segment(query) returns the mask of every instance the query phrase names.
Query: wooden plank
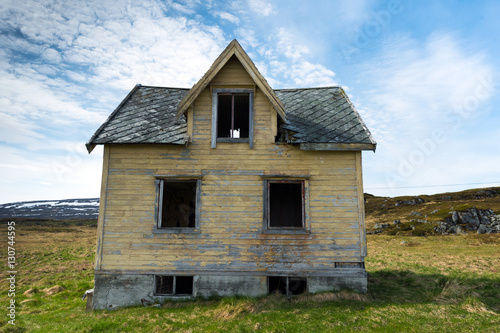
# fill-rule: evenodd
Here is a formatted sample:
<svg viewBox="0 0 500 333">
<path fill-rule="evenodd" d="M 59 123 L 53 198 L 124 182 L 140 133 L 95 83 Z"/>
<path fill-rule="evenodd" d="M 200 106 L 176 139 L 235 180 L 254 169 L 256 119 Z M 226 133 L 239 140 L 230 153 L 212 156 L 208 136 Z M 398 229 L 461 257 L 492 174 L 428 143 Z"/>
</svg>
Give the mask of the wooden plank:
<svg viewBox="0 0 500 333">
<path fill-rule="evenodd" d="M 361 152 L 356 152 L 356 168 L 357 168 L 356 172 L 357 182 L 358 200 L 359 222 L 360 247 L 360 253 L 364 258 L 367 254 L 367 242 L 366 237 L 365 218 L 364 195 L 363 191 L 362 172 L 362 157 Z"/>
<path fill-rule="evenodd" d="M 186 251 L 175 249 L 175 251 L 169 250 L 163 251 L 155 247 L 150 247 L 132 251 L 125 249 L 113 251 L 105 254 L 106 264 L 110 264 L 114 261 L 125 264 L 129 264 L 134 261 L 140 261 L 166 265 L 173 262 L 178 265 L 189 264 L 199 266 L 208 265 L 216 263 L 226 266 L 237 264 L 253 263 L 257 266 L 266 265 L 273 265 L 299 263 L 304 263 L 304 268 L 319 265 L 332 265 L 334 260 L 343 259 L 343 261 L 350 257 L 359 257 L 356 250 L 352 250 L 349 246 L 340 246 L 335 250 L 324 251 L 320 250 L 310 251 L 293 250 L 298 247 L 294 246 L 289 248 L 277 248 L 268 250 L 268 252 L 256 253 L 246 253 L 234 247 L 222 248 L 217 248 L 200 252 Z M 235 260 L 228 260 L 227 257 L 235 257 Z M 312 255 L 312 253 L 317 253 L 321 255 Z"/>
<path fill-rule="evenodd" d="M 191 107 L 187 109 L 187 134 L 189 137 L 191 143 L 193 136 L 193 121 L 194 103 L 193 103 Z"/>
<path fill-rule="evenodd" d="M 110 151 L 111 148 L 105 144 L 103 154 L 103 163 L 102 172 L 101 187 L 99 207 L 98 221 L 97 232 L 96 251 L 95 262 L 95 269 L 97 270 L 101 269 L 102 256 L 104 236 L 104 226 L 106 211 L 107 196 L 106 196 L 108 184 L 108 170 Z"/>
<path fill-rule="evenodd" d="M 329 267 L 333 268 L 336 261 L 359 261 L 359 258 L 354 251 L 346 250 L 333 251 L 328 255 L 315 257 L 311 260 L 309 255 L 299 256 L 294 253 L 280 252 L 265 257 L 255 256 L 244 257 L 240 260 L 232 261 L 227 260 L 227 252 L 213 255 L 205 253 L 196 255 L 189 253 L 180 253 L 176 254 L 168 253 L 155 253 L 149 256 L 130 254 L 107 254 L 105 257 L 105 269 L 135 269 L 140 266 L 144 265 L 167 269 L 190 269 L 197 268 L 201 270 L 205 267 L 210 267 L 216 265 L 222 271 L 247 269 L 249 266 L 265 268 L 272 267 L 285 267 L 296 264 L 301 264 L 300 270 L 314 270 L 315 267 Z"/>
</svg>

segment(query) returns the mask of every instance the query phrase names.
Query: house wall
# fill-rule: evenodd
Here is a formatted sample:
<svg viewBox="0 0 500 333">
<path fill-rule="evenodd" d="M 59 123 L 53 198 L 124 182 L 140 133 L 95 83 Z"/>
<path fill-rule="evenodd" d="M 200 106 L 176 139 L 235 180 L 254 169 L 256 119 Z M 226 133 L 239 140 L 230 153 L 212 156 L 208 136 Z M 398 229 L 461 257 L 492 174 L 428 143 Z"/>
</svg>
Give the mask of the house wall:
<svg viewBox="0 0 500 333">
<path fill-rule="evenodd" d="M 254 104 L 254 149 L 249 149 L 249 143 L 217 143 L 217 148 L 211 150 L 211 94 L 208 86 L 192 105 L 192 141 L 187 147 L 176 145 L 109 145 L 105 147 L 103 186 L 98 229 L 100 233 L 96 261 L 96 292 L 94 296 L 94 307 L 103 308 L 111 306 L 137 304 L 141 297 L 131 295 L 127 302 L 107 300 L 104 295 L 121 295 L 120 286 L 141 282 L 141 291 L 150 288 L 150 293 L 144 296 L 153 297 L 153 274 L 196 275 L 194 295 L 209 296 L 217 289 L 221 295 L 236 293 L 256 295 L 266 293 L 265 277 L 272 275 L 288 275 L 309 277 L 309 291 L 318 291 L 349 286 L 366 292 L 366 274 L 363 268 L 335 268 L 335 262 L 362 262 L 366 253 L 366 243 L 364 235 L 361 177 L 361 152 L 304 151 L 293 145 L 274 143 L 276 113 L 262 92 L 256 88 Z M 275 173 L 286 175 L 308 175 L 308 219 L 310 223 L 310 234 L 263 234 L 263 175 Z M 189 175 L 202 177 L 201 188 L 200 232 L 187 234 L 153 233 L 155 222 L 155 175 Z M 239 63 L 229 63 L 211 82 L 219 84 L 231 82 L 249 83 L 249 77 Z"/>
</svg>

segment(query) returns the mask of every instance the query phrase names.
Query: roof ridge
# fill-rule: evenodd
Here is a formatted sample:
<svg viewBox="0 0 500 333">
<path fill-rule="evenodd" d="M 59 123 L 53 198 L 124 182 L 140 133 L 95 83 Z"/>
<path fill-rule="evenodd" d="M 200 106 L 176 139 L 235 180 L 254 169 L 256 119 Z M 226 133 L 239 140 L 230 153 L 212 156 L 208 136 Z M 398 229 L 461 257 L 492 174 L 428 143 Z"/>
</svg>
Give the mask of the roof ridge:
<svg viewBox="0 0 500 333">
<path fill-rule="evenodd" d="M 159 86 L 145 85 L 138 85 L 139 88 L 150 88 L 167 89 L 171 89 L 186 90 L 190 90 L 190 88 L 174 87 Z"/>
<path fill-rule="evenodd" d="M 288 91 L 307 90 L 311 90 L 328 89 L 335 88 L 339 89 L 343 88 L 339 85 L 335 85 L 337 86 L 332 86 L 316 87 L 298 88 L 291 88 L 275 89 L 272 90 L 276 91 Z"/>
</svg>

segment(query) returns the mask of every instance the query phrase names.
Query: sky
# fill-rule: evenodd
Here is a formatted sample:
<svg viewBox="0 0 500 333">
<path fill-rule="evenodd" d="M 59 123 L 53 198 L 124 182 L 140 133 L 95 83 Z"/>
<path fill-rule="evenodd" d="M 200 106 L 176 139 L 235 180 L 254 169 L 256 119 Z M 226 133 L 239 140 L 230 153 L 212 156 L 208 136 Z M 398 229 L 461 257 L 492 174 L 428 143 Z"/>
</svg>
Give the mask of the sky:
<svg viewBox="0 0 500 333">
<path fill-rule="evenodd" d="M 83 146 L 136 84 L 188 88 L 197 82 L 232 39 L 237 39 L 272 87 L 276 89 L 339 85 L 343 87 L 377 142 L 377 152 L 363 152 L 363 171 L 365 192 L 385 196 L 429 194 L 500 185 L 500 98 L 498 82 L 500 71 L 500 1 L 397 1 L 357 0 L 353 1 L 251 0 L 212 1 L 190 0 L 117 0 L 109 1 L 1 0 L 0 9 L 0 203 L 24 201 L 99 197 L 103 151 L 100 145 L 89 155 Z"/>
</svg>

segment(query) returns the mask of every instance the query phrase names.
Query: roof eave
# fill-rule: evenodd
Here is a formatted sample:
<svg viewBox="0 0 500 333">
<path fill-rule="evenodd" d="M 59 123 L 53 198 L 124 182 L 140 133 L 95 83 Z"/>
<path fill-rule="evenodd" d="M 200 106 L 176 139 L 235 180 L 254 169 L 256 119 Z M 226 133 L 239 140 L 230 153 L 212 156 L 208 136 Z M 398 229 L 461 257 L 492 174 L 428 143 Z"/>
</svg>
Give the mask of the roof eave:
<svg viewBox="0 0 500 333">
<path fill-rule="evenodd" d="M 363 150 L 375 152 L 376 148 L 376 143 L 300 143 L 300 150 L 321 151 L 363 151 Z"/>
</svg>

